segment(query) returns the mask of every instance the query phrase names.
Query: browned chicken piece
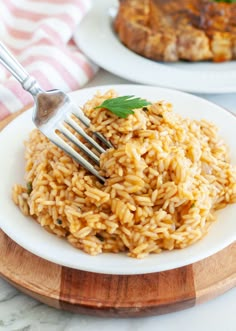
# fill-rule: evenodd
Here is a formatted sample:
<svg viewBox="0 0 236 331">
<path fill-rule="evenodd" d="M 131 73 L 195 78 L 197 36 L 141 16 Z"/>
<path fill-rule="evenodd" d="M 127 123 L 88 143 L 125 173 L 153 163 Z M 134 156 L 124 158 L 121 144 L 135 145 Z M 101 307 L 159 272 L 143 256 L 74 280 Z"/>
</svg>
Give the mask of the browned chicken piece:
<svg viewBox="0 0 236 331">
<path fill-rule="evenodd" d="M 135 52 L 144 56 L 155 60 L 172 62 L 180 60 L 195 61 L 211 60 L 216 62 L 220 62 L 229 60 L 236 59 L 236 4 L 214 2 L 210 0 L 120 0 L 120 6 L 119 11 L 114 23 L 114 27 L 122 43 Z"/>
</svg>

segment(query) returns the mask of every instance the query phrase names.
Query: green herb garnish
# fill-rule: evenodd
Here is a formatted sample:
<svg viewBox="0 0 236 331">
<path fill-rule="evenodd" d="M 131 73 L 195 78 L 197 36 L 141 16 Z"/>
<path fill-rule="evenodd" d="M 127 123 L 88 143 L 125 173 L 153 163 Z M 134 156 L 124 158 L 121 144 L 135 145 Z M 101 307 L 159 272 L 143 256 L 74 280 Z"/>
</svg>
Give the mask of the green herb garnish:
<svg viewBox="0 0 236 331">
<path fill-rule="evenodd" d="M 232 3 L 236 3 L 236 0 L 213 0 L 214 2 L 218 2 L 219 4 L 219 2 Z"/>
<path fill-rule="evenodd" d="M 133 97 L 135 96 L 123 96 L 119 97 L 106 100 L 99 106 L 95 107 L 95 109 L 99 108 L 103 108 L 107 109 L 119 117 L 123 118 L 127 118 L 128 115 L 133 114 L 134 114 L 134 109 L 137 109 L 142 108 L 151 104 L 151 103 L 144 99 L 138 98 Z"/>
<path fill-rule="evenodd" d="M 32 182 L 27 182 L 26 186 L 27 190 L 27 194 L 30 194 L 31 193 L 33 189 L 32 186 Z"/>
</svg>

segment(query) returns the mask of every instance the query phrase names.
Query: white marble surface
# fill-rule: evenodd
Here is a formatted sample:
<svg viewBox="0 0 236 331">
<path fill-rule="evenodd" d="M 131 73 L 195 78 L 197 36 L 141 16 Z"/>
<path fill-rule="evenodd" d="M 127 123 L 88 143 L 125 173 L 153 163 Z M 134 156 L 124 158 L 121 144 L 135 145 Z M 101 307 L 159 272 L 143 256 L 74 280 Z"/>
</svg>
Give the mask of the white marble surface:
<svg viewBox="0 0 236 331">
<path fill-rule="evenodd" d="M 0 331 L 75 331 L 79 330 L 86 331 L 100 330 L 107 331 L 114 331 L 118 330 L 129 331 L 143 331 L 147 330 L 152 331 L 157 330 L 180 331 L 236 331 L 236 288 L 215 299 L 208 302 L 180 312 L 155 317 L 126 319 L 97 318 L 83 315 L 77 315 L 56 310 L 40 303 L 29 297 L 25 296 L 1 279 L 0 280 Z M 226 95 L 205 95 L 204 97 L 225 107 L 236 113 L 236 94 L 230 94 Z M 88 86 L 124 83 L 132 83 L 109 74 L 101 69 L 98 74 Z"/>
</svg>

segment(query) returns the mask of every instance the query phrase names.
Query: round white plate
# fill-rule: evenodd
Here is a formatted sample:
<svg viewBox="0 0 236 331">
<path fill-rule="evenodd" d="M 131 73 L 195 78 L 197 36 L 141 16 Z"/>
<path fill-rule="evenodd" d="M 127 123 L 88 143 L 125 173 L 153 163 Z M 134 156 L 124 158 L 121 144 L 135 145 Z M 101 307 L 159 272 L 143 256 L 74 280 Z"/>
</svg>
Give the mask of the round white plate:
<svg viewBox="0 0 236 331">
<path fill-rule="evenodd" d="M 231 61 L 223 63 L 213 63 L 209 62 L 199 63 L 194 63 L 180 62 L 171 64 L 156 62 L 145 58 L 131 51 L 122 44 L 118 39 L 112 28 L 112 20 L 108 13 L 110 8 L 117 5 L 117 0 L 100 0 L 94 2 L 92 9 L 77 28 L 74 37 L 76 43 L 81 50 L 97 64 L 108 71 L 116 75 L 136 82 L 150 85 L 161 86 L 197 93 L 217 93 L 236 92 L 236 61 Z"/>
<path fill-rule="evenodd" d="M 61 265 L 87 271 L 111 274 L 138 274 L 156 272 L 176 268 L 196 262 L 213 254 L 230 244 L 236 239 L 236 224 L 235 220 L 236 210 L 236 204 L 229 206 L 218 213 L 218 220 L 214 223 L 206 237 L 197 243 L 185 249 L 165 252 L 151 255 L 142 260 L 133 259 L 123 254 L 111 254 L 105 253 L 94 257 L 72 247 L 67 241 L 47 232 L 37 223 L 30 218 L 22 215 L 20 211 L 11 200 L 11 188 L 16 183 L 24 183 L 24 149 L 23 142 L 27 139 L 29 132 L 35 127 L 31 121 L 31 111 L 27 111 L 6 127 L 0 134 L 0 153 L 1 157 L 0 168 L 1 179 L 0 192 L 0 225 L 3 231 L 16 242 L 29 251 L 43 258 Z M 236 118 L 230 113 L 216 105 L 205 100 L 188 94 L 172 90 L 138 85 L 118 85 L 114 86 L 107 86 L 85 89 L 72 93 L 71 96 L 76 104 L 83 105 L 85 101 L 92 97 L 97 90 L 106 91 L 110 88 L 114 88 L 121 95 L 134 95 L 154 101 L 162 99 L 173 103 L 175 111 L 191 118 L 200 119 L 204 118 L 213 122 L 220 128 L 220 134 L 230 146 L 233 164 L 236 164 L 236 151 L 235 147 L 236 135 Z"/>
</svg>

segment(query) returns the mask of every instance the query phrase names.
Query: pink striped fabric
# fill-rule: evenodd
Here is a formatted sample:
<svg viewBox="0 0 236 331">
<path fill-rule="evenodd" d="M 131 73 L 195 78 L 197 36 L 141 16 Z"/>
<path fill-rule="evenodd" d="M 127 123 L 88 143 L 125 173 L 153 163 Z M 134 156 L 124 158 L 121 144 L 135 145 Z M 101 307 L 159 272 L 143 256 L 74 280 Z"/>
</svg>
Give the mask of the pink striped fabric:
<svg viewBox="0 0 236 331">
<path fill-rule="evenodd" d="M 91 0 L 0 0 L 0 7 L 1 18 L 0 23 L 0 40 L 8 47 L 30 74 L 36 78 L 44 89 L 60 88 L 65 92 L 78 89 L 88 82 L 92 78 L 96 72 L 97 68 L 92 62 L 75 47 L 72 36 L 77 25 L 90 7 Z M 23 90 L 20 84 L 0 65 L 0 120 L 29 104 L 33 101 L 31 95 Z"/>
</svg>

